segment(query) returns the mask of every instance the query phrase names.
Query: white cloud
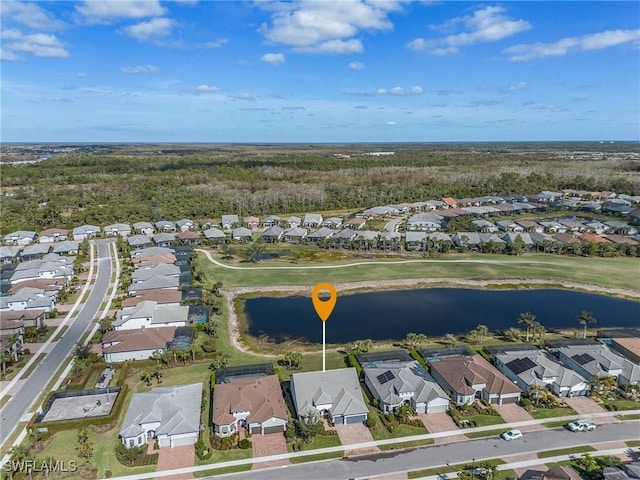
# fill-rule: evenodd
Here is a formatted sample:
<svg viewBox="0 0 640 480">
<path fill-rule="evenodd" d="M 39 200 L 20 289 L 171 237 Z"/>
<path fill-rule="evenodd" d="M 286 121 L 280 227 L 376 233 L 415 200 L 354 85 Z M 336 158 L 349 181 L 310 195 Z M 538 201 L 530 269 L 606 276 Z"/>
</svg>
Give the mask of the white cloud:
<svg viewBox="0 0 640 480">
<path fill-rule="evenodd" d="M 218 92 L 219 88 L 215 86 L 211 86 L 206 84 L 203 84 L 196 87 L 196 91 L 199 93 L 211 93 Z"/>
<path fill-rule="evenodd" d="M 385 124 L 388 126 L 393 126 L 397 125 L 397 122 L 393 121 L 389 121 Z"/>
<path fill-rule="evenodd" d="M 76 75 L 77 78 L 85 78 L 89 75 L 85 72 L 78 72 Z"/>
<path fill-rule="evenodd" d="M 265 53 L 261 58 L 262 61 L 276 66 L 281 64 L 285 62 L 285 56 L 281 53 Z"/>
<path fill-rule="evenodd" d="M 350 69 L 355 70 L 363 70 L 365 67 L 366 66 L 362 63 L 360 62 L 350 62 L 348 66 Z"/>
<path fill-rule="evenodd" d="M 158 67 L 151 65 L 142 65 L 140 66 L 129 66 L 121 67 L 120 70 L 122 73 L 135 75 L 142 74 L 154 74 L 158 72 Z"/>
<path fill-rule="evenodd" d="M 21 59 L 20 54 L 29 54 L 40 57 L 67 58 L 69 55 L 68 51 L 64 48 L 63 44 L 56 36 L 51 34 L 37 33 L 25 35 L 19 30 L 15 29 L 7 29 L 1 31 L 0 38 L 2 41 L 2 59 L 12 61 Z"/>
<path fill-rule="evenodd" d="M 508 60 L 515 61 L 524 61 L 555 56 L 563 56 L 572 51 L 584 51 L 604 49 L 624 44 L 631 43 L 637 48 L 640 44 L 640 29 L 636 30 L 611 30 L 588 35 L 573 37 L 567 37 L 551 43 L 520 44 L 505 49 L 502 53 L 506 55 Z"/>
<path fill-rule="evenodd" d="M 0 60 L 5 61 L 16 61 L 20 59 L 20 57 L 15 53 L 11 51 L 9 51 L 4 48 L 0 48 Z"/>
<path fill-rule="evenodd" d="M 56 19 L 54 15 L 44 9 L 34 2 L 2 1 L 1 12 L 5 20 L 8 19 L 34 29 L 51 31 L 52 30 L 60 30 L 66 25 L 63 21 Z"/>
<path fill-rule="evenodd" d="M 407 47 L 416 51 L 424 51 L 436 55 L 444 55 L 457 53 L 461 47 L 465 47 L 480 43 L 485 43 L 497 41 L 530 29 L 531 25 L 526 20 L 511 20 L 504 13 L 506 8 L 497 6 L 491 6 L 477 10 L 471 16 L 459 17 L 446 22 L 447 28 L 462 25 L 467 31 L 461 33 L 449 35 L 442 38 L 427 40 L 423 38 L 417 38 L 407 43 Z"/>
<path fill-rule="evenodd" d="M 525 82 L 519 82 L 518 84 L 510 85 L 507 90 L 510 92 L 515 92 L 525 90 L 529 88 L 528 84 Z"/>
<path fill-rule="evenodd" d="M 224 38 L 216 40 L 210 42 L 206 42 L 199 45 L 203 48 L 213 49 L 214 48 L 219 48 L 223 46 L 228 43 L 228 41 L 226 38 Z"/>
<path fill-rule="evenodd" d="M 174 20 L 167 18 L 155 18 L 148 21 L 125 27 L 122 29 L 125 34 L 140 41 L 146 41 L 153 38 L 163 37 L 169 35 L 175 24 Z"/>
<path fill-rule="evenodd" d="M 397 86 L 392 88 L 388 90 L 383 89 L 379 89 L 378 92 L 382 94 L 387 93 L 394 95 L 418 95 L 424 93 L 423 89 L 419 86 L 415 86 L 408 88 L 401 87 Z"/>
<path fill-rule="evenodd" d="M 233 95 L 229 96 L 229 98 L 237 100 L 254 100 L 254 98 L 250 93 L 246 92 L 242 92 L 242 93 L 235 95 Z"/>
<path fill-rule="evenodd" d="M 363 47 L 359 39 L 355 38 L 360 31 L 388 31 L 394 27 L 388 18 L 388 12 L 400 10 L 399 2 L 377 2 L 358 0 L 344 0 L 337 2 L 329 2 L 321 0 L 300 0 L 292 3 L 267 4 L 266 8 L 272 10 L 271 24 L 263 23 L 259 30 L 272 43 L 291 46 L 295 51 L 315 53 L 357 53 L 363 51 Z"/>
<path fill-rule="evenodd" d="M 152 17 L 164 15 L 168 10 L 161 6 L 158 0 L 118 0 L 106 1 L 87 0 L 76 6 L 76 11 L 86 23 L 109 23 L 115 20 L 124 18 L 126 19 Z"/>
</svg>

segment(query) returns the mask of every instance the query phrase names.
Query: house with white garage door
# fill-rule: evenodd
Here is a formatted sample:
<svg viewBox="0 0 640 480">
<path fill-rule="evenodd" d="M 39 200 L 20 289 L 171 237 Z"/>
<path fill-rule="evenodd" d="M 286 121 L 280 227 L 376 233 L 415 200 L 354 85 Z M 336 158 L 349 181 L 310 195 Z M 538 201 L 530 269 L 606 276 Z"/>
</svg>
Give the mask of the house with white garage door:
<svg viewBox="0 0 640 480">
<path fill-rule="evenodd" d="M 335 424 L 353 424 L 365 422 L 367 418 L 368 408 L 364 400 L 355 368 L 349 368 L 323 371 L 299 373 L 291 375 L 290 388 L 298 418 L 301 419 L 317 412 L 321 415 L 331 419 Z"/>
<path fill-rule="evenodd" d="M 424 368 L 416 360 L 409 362 L 388 361 L 374 362 L 362 365 L 365 383 L 374 397 L 378 399 L 380 409 L 385 412 L 392 412 L 404 404 L 408 404 L 415 409 L 417 413 L 440 413 L 448 411 L 449 397 Z"/>
<path fill-rule="evenodd" d="M 147 444 L 147 439 L 156 439 L 160 448 L 192 445 L 196 443 L 200 427 L 202 393 L 203 383 L 187 385 L 182 385 L 170 387 L 156 388 L 148 392 L 134 394 L 124 419 L 119 435 L 122 442 L 128 449 Z"/>
</svg>

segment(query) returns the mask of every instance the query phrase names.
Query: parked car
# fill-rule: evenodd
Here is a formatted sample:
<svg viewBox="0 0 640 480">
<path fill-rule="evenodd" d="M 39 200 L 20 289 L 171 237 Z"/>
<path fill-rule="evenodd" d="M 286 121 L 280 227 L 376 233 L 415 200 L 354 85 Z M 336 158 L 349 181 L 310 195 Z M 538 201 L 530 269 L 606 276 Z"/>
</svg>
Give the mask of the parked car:
<svg viewBox="0 0 640 480">
<path fill-rule="evenodd" d="M 518 439 L 522 438 L 523 434 L 520 430 L 513 429 L 502 433 L 501 438 L 507 441 Z"/>
<path fill-rule="evenodd" d="M 596 429 L 596 425 L 592 422 L 587 420 L 577 420 L 567 424 L 567 428 L 573 432 L 583 432 L 592 431 Z"/>
</svg>

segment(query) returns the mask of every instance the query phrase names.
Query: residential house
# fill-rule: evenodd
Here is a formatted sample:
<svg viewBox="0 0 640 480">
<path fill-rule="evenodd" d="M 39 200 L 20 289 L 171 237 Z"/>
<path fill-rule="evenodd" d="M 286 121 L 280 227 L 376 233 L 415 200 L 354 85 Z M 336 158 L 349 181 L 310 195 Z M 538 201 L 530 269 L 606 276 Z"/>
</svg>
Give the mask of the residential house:
<svg viewBox="0 0 640 480">
<path fill-rule="evenodd" d="M 417 251 L 424 250 L 426 241 L 426 232 L 418 231 L 407 231 L 405 235 L 405 249 L 408 251 Z"/>
<path fill-rule="evenodd" d="M 239 219 L 238 215 L 233 214 L 231 215 L 222 215 L 222 218 L 221 225 L 224 230 L 230 230 L 236 228 L 239 224 Z"/>
<path fill-rule="evenodd" d="M 5 310 L 19 311 L 24 310 L 42 310 L 46 312 L 52 311 L 55 306 L 55 302 L 56 292 L 53 292 L 31 287 L 24 287 L 11 296 L 0 298 L 0 311 Z"/>
<path fill-rule="evenodd" d="M 142 235 L 151 236 L 155 233 L 155 229 L 153 225 L 151 223 L 147 222 L 137 222 L 133 224 L 133 228 L 134 232 L 136 232 Z"/>
<path fill-rule="evenodd" d="M 327 417 L 337 424 L 352 424 L 365 422 L 368 414 L 368 408 L 363 395 L 355 368 L 351 367 L 341 369 L 300 373 L 291 374 L 290 387 L 293 401 L 298 419 L 306 418 L 309 414 L 319 414 Z"/>
<path fill-rule="evenodd" d="M 285 405 L 279 381 L 276 375 L 236 379 L 228 383 L 216 384 L 213 390 L 213 430 L 215 435 L 221 437 L 229 436 L 244 428 L 251 434 L 260 434 L 281 433 L 285 431 L 288 419 L 288 415 Z"/>
<path fill-rule="evenodd" d="M 430 200 L 421 203 L 425 203 L 423 209 L 427 210 L 438 210 L 442 209 L 447 208 L 447 204 L 443 201 L 439 200 Z"/>
<path fill-rule="evenodd" d="M 556 203 L 563 198 L 563 194 L 560 192 L 546 191 L 542 191 L 537 194 L 531 197 L 531 200 L 535 202 L 548 204 L 552 203 Z"/>
<path fill-rule="evenodd" d="M 457 201 L 453 198 L 449 197 L 446 197 L 441 200 L 444 202 L 445 206 L 444 208 L 452 208 L 457 209 L 458 207 Z"/>
<path fill-rule="evenodd" d="M 321 228 L 313 232 L 309 233 L 306 237 L 307 242 L 312 243 L 320 244 L 334 235 L 335 233 L 334 231 L 325 227 L 321 227 Z"/>
<path fill-rule="evenodd" d="M 356 217 L 349 219 L 345 222 L 345 228 L 348 228 L 353 230 L 357 230 L 363 228 L 367 220 L 366 218 Z"/>
<path fill-rule="evenodd" d="M 176 222 L 177 230 L 181 231 L 179 232 L 184 232 L 190 230 L 195 230 L 196 228 L 196 224 L 193 220 L 189 219 L 181 219 Z"/>
<path fill-rule="evenodd" d="M 595 343 L 587 345 L 568 345 L 554 349 L 554 353 L 562 362 L 585 378 L 590 381 L 595 376 L 615 376 L 619 385 L 622 386 L 629 384 L 640 384 L 640 365 L 617 353 L 605 345 Z"/>
<path fill-rule="evenodd" d="M 524 232 L 524 228 L 520 225 L 517 223 L 510 220 L 504 220 L 496 222 L 496 224 L 501 231 L 510 232 L 516 232 L 520 233 Z"/>
<path fill-rule="evenodd" d="M 389 250 L 396 251 L 400 249 L 401 239 L 401 234 L 397 232 L 386 231 L 379 234 L 378 248 L 384 250 Z"/>
<path fill-rule="evenodd" d="M 0 263 L 4 264 L 17 263 L 20 257 L 20 252 L 22 251 L 22 247 L 12 246 L 0 246 Z"/>
<path fill-rule="evenodd" d="M 545 227 L 537 222 L 533 220 L 521 220 L 514 222 L 518 225 L 522 227 L 524 232 L 530 232 L 542 233 L 545 231 Z"/>
<path fill-rule="evenodd" d="M 25 246 L 20 255 L 22 261 L 36 260 L 42 258 L 47 254 L 48 254 L 51 247 L 51 245 L 47 244 L 43 244 L 36 243 Z"/>
<path fill-rule="evenodd" d="M 44 291 L 48 295 L 57 295 L 57 292 L 67 284 L 66 279 L 57 278 L 55 279 L 38 278 L 21 282 L 11 285 L 8 290 L 8 295 L 14 295 L 19 292 L 23 288 L 33 288 Z"/>
<path fill-rule="evenodd" d="M 124 310 L 136 307 L 140 303 L 144 301 L 155 301 L 158 309 L 167 306 L 178 306 L 181 304 L 183 291 L 176 289 L 151 289 L 139 292 L 136 296 L 128 297 L 122 300 L 121 309 Z"/>
<path fill-rule="evenodd" d="M 640 337 L 630 337 L 628 338 L 611 338 L 611 348 L 633 362 L 640 363 Z"/>
<path fill-rule="evenodd" d="M 515 241 L 519 238 L 522 242 L 523 248 L 530 250 L 534 247 L 534 242 L 531 237 L 529 233 L 525 232 L 522 233 L 508 232 L 500 237 L 507 245 L 514 245 Z"/>
<path fill-rule="evenodd" d="M 128 449 L 146 445 L 149 438 L 156 440 L 160 448 L 194 445 L 197 441 L 200 430 L 202 391 L 203 383 L 187 385 L 180 385 L 171 387 L 155 388 L 148 392 L 134 393 L 130 403 L 119 433 L 122 442 Z"/>
<path fill-rule="evenodd" d="M 476 200 L 480 205 L 495 205 L 500 204 L 505 202 L 504 198 L 500 196 L 480 196 L 482 197 L 477 197 Z"/>
<path fill-rule="evenodd" d="M 167 220 L 160 220 L 154 223 L 157 232 L 162 233 L 174 233 L 176 230 L 176 226 L 174 223 Z"/>
<path fill-rule="evenodd" d="M 190 230 L 186 230 L 180 232 L 176 234 L 176 238 L 184 245 L 201 245 L 201 240 L 200 233 L 196 231 Z"/>
<path fill-rule="evenodd" d="M 34 242 L 36 235 L 36 231 L 17 231 L 8 234 L 4 236 L 4 241 L 5 245 L 12 246 L 25 246 L 30 244 Z"/>
<path fill-rule="evenodd" d="M 250 229 L 250 230 L 255 231 L 257 230 L 260 224 L 259 222 L 259 218 L 255 216 L 247 216 L 243 218 L 243 226 Z"/>
<path fill-rule="evenodd" d="M 268 215 L 264 220 L 262 224 L 264 228 L 270 228 L 274 226 L 276 226 L 280 224 L 281 219 L 279 216 L 275 215 Z M 300 218 L 298 217 L 288 217 L 291 218 Z M 298 222 L 298 223 L 297 227 L 300 223 L 301 222 Z"/>
<path fill-rule="evenodd" d="M 331 243 L 335 245 L 335 246 L 346 247 L 357 237 L 357 232 L 346 227 L 344 230 L 337 232 L 331 236 Z"/>
<path fill-rule="evenodd" d="M 116 236 L 127 237 L 131 234 L 132 230 L 130 225 L 123 223 L 114 223 L 116 224 L 107 225 L 104 230 L 106 236 Z"/>
<path fill-rule="evenodd" d="M 5 322 L 19 322 L 25 327 L 33 327 L 37 328 L 45 324 L 45 316 L 46 312 L 43 310 L 23 310 L 17 311 L 0 311 L 0 325 L 5 324 Z"/>
<path fill-rule="evenodd" d="M 204 231 L 204 237 L 208 240 L 210 244 L 215 245 L 225 243 L 227 238 L 225 233 L 221 230 L 217 228 L 213 227 Z"/>
<path fill-rule="evenodd" d="M 18 264 L 10 280 L 11 285 L 31 280 L 44 279 L 62 279 L 66 281 L 72 280 L 73 272 L 73 257 L 63 257 L 54 253 L 50 253 L 39 259 L 22 262 Z"/>
<path fill-rule="evenodd" d="M 423 213 L 410 216 L 407 220 L 406 231 L 424 231 L 431 232 L 440 231 L 442 228 L 442 224 L 443 216 L 432 213 Z"/>
<path fill-rule="evenodd" d="M 158 277 L 179 277 L 181 271 L 179 266 L 171 264 L 164 264 L 163 263 L 150 266 L 142 267 L 137 269 L 132 273 L 131 278 L 132 282 L 135 283 L 152 279 Z"/>
<path fill-rule="evenodd" d="M 449 392 L 454 402 L 459 405 L 472 404 L 476 398 L 482 399 L 492 404 L 518 403 L 522 390 L 481 356 L 477 354 L 472 356 L 459 356 L 443 357 L 436 361 L 429 362 L 431 374 L 444 390 Z"/>
<path fill-rule="evenodd" d="M 322 226 L 327 228 L 336 229 L 340 227 L 343 223 L 343 219 L 339 217 L 331 217 L 326 219 L 322 222 Z"/>
<path fill-rule="evenodd" d="M 219 227 L 219 223 L 213 219 L 204 219 L 200 220 L 200 226 L 203 231 L 214 227 Z"/>
<path fill-rule="evenodd" d="M 306 214 L 303 221 L 302 226 L 306 228 L 310 228 L 319 227 L 322 225 L 323 219 L 322 215 L 318 214 Z"/>
<path fill-rule="evenodd" d="M 284 235 L 284 231 L 281 227 L 276 225 L 267 229 L 261 234 L 261 238 L 263 242 L 268 243 L 276 243 L 280 241 Z"/>
<path fill-rule="evenodd" d="M 499 228 L 493 223 L 483 219 L 478 219 L 480 220 L 473 220 L 472 222 L 477 228 L 479 232 L 488 233 L 495 233 L 499 231 Z"/>
<path fill-rule="evenodd" d="M 362 365 L 364 376 L 364 381 L 372 394 L 378 401 L 379 408 L 384 412 L 395 412 L 401 405 L 408 404 L 418 413 L 440 413 L 448 411 L 449 398 L 437 383 L 417 361 L 407 362 L 390 361 L 374 362 Z"/>
<path fill-rule="evenodd" d="M 81 242 L 85 240 L 95 238 L 100 236 L 101 231 L 99 226 L 91 225 L 84 225 L 73 228 L 73 240 Z"/>
<path fill-rule="evenodd" d="M 50 243 L 67 240 L 68 236 L 68 230 L 59 228 L 52 228 L 41 231 L 38 235 L 38 243 Z"/>
<path fill-rule="evenodd" d="M 118 314 L 116 319 L 113 323 L 113 327 L 115 331 L 145 328 L 174 327 L 186 326 L 187 322 L 189 306 L 170 306 L 158 307 L 157 302 L 153 301 L 144 301 L 139 303 L 132 309 L 121 310 Z"/>
<path fill-rule="evenodd" d="M 54 244 L 52 249 L 52 253 L 60 255 L 77 255 L 79 252 L 79 242 L 72 240 L 67 240 Z"/>
<path fill-rule="evenodd" d="M 605 224 L 601 222 L 596 220 L 591 220 L 593 221 L 585 222 L 585 226 L 588 232 L 600 235 L 607 233 L 611 228 Z"/>
<path fill-rule="evenodd" d="M 127 238 L 127 242 L 131 248 L 135 250 L 144 248 L 148 246 L 153 245 L 153 241 L 148 235 L 137 234 Z"/>
<path fill-rule="evenodd" d="M 355 248 L 360 249 L 369 249 L 373 248 L 377 246 L 377 240 L 379 236 L 380 232 L 375 231 L 365 230 L 357 233 L 354 243 Z"/>
<path fill-rule="evenodd" d="M 603 223 L 609 228 L 610 233 L 626 235 L 634 235 L 638 233 L 638 229 L 632 226 L 631 226 L 624 222 L 616 221 L 608 221 Z"/>
<path fill-rule="evenodd" d="M 560 233 L 566 233 L 568 229 L 565 225 L 555 221 L 542 221 L 538 222 L 543 226 L 546 233 L 553 233 L 551 234 Z"/>
<path fill-rule="evenodd" d="M 245 227 L 239 227 L 232 230 L 231 238 L 236 241 L 246 242 L 252 240 L 252 231 Z"/>
<path fill-rule="evenodd" d="M 534 386 L 543 386 L 548 388 L 555 394 L 562 397 L 587 396 L 589 391 L 589 385 L 586 379 L 571 369 L 562 364 L 549 353 L 543 350 L 532 348 L 528 350 L 509 350 L 507 346 L 504 351 L 493 355 L 494 363 L 497 368 L 520 387 L 525 393 L 529 393 Z"/>
<path fill-rule="evenodd" d="M 302 222 L 302 218 L 295 216 L 290 216 L 285 219 L 286 224 L 288 228 L 296 228 L 300 226 Z"/>
<path fill-rule="evenodd" d="M 578 220 L 574 218 L 570 218 L 568 219 L 562 219 L 558 222 L 563 225 L 567 228 L 567 231 L 583 233 L 587 228 L 583 222 Z"/>
<path fill-rule="evenodd" d="M 175 262 L 174 249 L 166 247 L 150 247 L 142 250 L 136 251 L 131 252 L 130 254 L 135 264 L 135 259 L 140 259 L 157 255 L 170 255 L 174 257 L 171 263 Z"/>
<path fill-rule="evenodd" d="M 308 233 L 306 229 L 298 227 L 294 227 L 284 232 L 284 242 L 292 244 L 298 244 L 302 243 L 307 234 Z"/>
<path fill-rule="evenodd" d="M 168 248 L 176 244 L 176 236 L 172 233 L 159 233 L 152 236 L 151 239 L 156 247 L 164 248 Z"/>
<path fill-rule="evenodd" d="M 158 328 L 146 328 L 127 330 L 109 331 L 105 333 L 102 339 L 102 351 L 104 359 L 107 363 L 150 359 L 155 352 L 163 353 L 168 350 L 169 346 L 174 338 L 176 327 L 162 327 Z"/>
<path fill-rule="evenodd" d="M 451 237 L 452 240 L 455 245 L 461 248 L 468 248 L 475 251 L 480 251 L 483 246 L 491 242 L 497 245 L 504 245 L 507 243 L 495 234 L 488 233 L 468 232 L 459 232 Z"/>
<path fill-rule="evenodd" d="M 180 288 L 180 280 L 178 277 L 164 276 L 156 277 L 134 283 L 129 286 L 127 290 L 129 294 L 136 295 L 144 290 L 159 289 L 176 289 Z"/>
</svg>

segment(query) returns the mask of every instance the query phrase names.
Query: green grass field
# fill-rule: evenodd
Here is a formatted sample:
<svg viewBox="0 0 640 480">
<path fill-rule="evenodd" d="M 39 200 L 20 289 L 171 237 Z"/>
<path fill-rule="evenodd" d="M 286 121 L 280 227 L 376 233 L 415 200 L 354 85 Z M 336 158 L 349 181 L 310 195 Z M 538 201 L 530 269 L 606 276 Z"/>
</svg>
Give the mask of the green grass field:
<svg viewBox="0 0 640 480">
<path fill-rule="evenodd" d="M 568 407 L 546 408 L 535 409 L 529 412 L 533 418 L 538 419 L 542 419 L 558 417 L 573 415 L 577 415 L 576 411 L 570 407 L 566 406 Z"/>
<path fill-rule="evenodd" d="M 559 256 L 546 254 L 527 254 L 519 256 L 451 253 L 434 260 L 424 259 L 420 255 L 389 258 L 375 258 L 377 262 L 345 268 L 339 266 L 361 262 L 372 262 L 371 258 L 354 258 L 350 260 L 293 263 L 284 259 L 263 261 L 253 264 L 242 263 L 237 259 L 225 261 L 217 251 L 210 250 L 212 257 L 225 264 L 245 269 L 234 270 L 213 265 L 204 255 L 199 254 L 195 264 L 204 274 L 208 284 L 220 281 L 227 287 L 238 287 L 285 285 L 311 285 L 321 282 L 341 283 L 377 280 L 416 279 L 422 278 L 437 279 L 463 278 L 468 279 L 506 279 L 521 280 L 526 283 L 526 278 L 558 279 L 559 286 L 563 281 L 567 281 L 640 291 L 640 283 L 637 279 L 637 272 L 640 267 L 640 259 L 623 257 L 612 258 Z M 409 259 L 417 263 L 403 264 L 393 263 Z M 303 269 L 307 266 L 325 266 L 321 269 Z M 262 267 L 274 267 L 266 271 Z"/>
<path fill-rule="evenodd" d="M 585 446 L 580 446 L 561 449 L 551 450 L 539 452 L 537 454 L 538 458 L 547 458 L 557 456 L 573 454 L 578 453 L 584 453 L 593 451 L 597 450 L 595 448 L 587 445 L 583 445 Z"/>
</svg>

